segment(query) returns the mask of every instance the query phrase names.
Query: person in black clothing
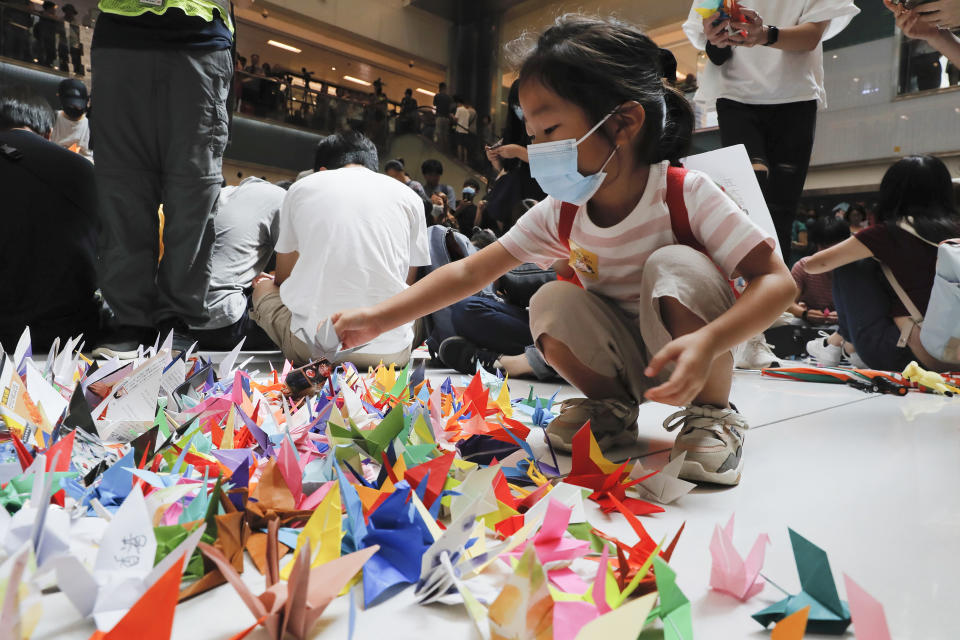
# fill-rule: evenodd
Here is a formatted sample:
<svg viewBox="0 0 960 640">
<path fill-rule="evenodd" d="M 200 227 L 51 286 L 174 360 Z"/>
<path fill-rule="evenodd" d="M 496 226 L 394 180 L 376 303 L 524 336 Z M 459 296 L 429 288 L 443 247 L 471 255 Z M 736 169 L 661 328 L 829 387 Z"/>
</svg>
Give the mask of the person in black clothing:
<svg viewBox="0 0 960 640">
<path fill-rule="evenodd" d="M 415 133 L 419 130 L 417 114 L 418 102 L 412 96 L 412 89 L 407 88 L 401 101 L 401 110 L 398 123 L 398 133 Z"/>
<path fill-rule="evenodd" d="M 0 213 L 4 231 L 0 243 L 0 295 L 5 309 L 0 316 L 0 343 L 8 350 L 14 347 L 25 327 L 29 326 L 34 350 L 47 350 L 56 337 L 64 340 L 83 333 L 88 344 L 95 339 L 99 321 L 99 306 L 95 300 L 97 219 L 93 165 L 81 156 L 48 141 L 55 115 L 46 100 L 24 90 L 0 92 L 0 192 L 4 195 Z"/>
<path fill-rule="evenodd" d="M 42 6 L 43 10 L 34 29 L 34 34 L 39 42 L 40 49 L 39 58 L 39 64 L 52 68 L 58 52 L 57 39 L 60 30 L 65 37 L 65 26 L 57 19 L 56 8 L 56 3 L 49 0 L 45 0 Z M 61 65 L 66 68 L 66 54 L 61 56 Z"/>
<path fill-rule="evenodd" d="M 80 39 L 80 25 L 74 24 L 74 20 L 78 13 L 75 7 L 71 4 L 65 4 L 62 9 L 67 33 L 66 39 L 63 45 L 68 48 L 70 59 L 72 62 L 74 74 L 80 76 L 85 75 L 85 69 L 82 60 L 83 50 L 83 46 Z M 65 62 L 61 70 L 68 71 Z"/>
<path fill-rule="evenodd" d="M 446 83 L 440 83 L 438 92 L 434 97 L 433 102 L 436 112 L 436 122 L 435 126 L 436 136 L 436 141 L 441 150 L 446 151 L 450 151 L 450 141 L 451 115 L 453 111 L 453 99 L 447 92 L 447 87 Z"/>
<path fill-rule="evenodd" d="M 507 118 L 502 139 L 495 145 L 486 149 L 487 157 L 498 172 L 498 176 L 487 194 L 484 207 L 484 217 L 492 222 L 498 235 L 505 233 L 527 209 L 523 204 L 525 200 L 540 201 L 546 197 L 539 185 L 531 176 L 525 148 L 530 143 L 519 102 L 518 82 L 513 82 L 508 97 Z"/>
<path fill-rule="evenodd" d="M 141 4 L 142 15 L 130 16 L 108 12 L 106 2 L 97 20 L 91 49 L 93 73 L 91 134 L 96 150 L 96 173 L 101 224 L 99 285 L 116 318 L 114 329 L 92 353 L 99 356 L 133 357 L 138 346 L 174 330 L 174 349 L 185 350 L 194 342 L 187 327 L 204 325 L 209 319 L 205 301 L 211 277 L 210 260 L 215 238 L 214 223 L 222 178 L 222 158 L 228 140 L 229 112 L 227 101 L 233 73 L 233 30 L 228 3 L 224 0 L 202 3 L 189 0 L 175 7 Z M 159 260 L 158 208 L 162 201 L 165 219 L 163 260 Z"/>
<path fill-rule="evenodd" d="M 472 237 L 474 227 L 479 226 L 478 208 L 474 201 L 476 195 L 479 189 L 479 182 L 469 177 L 463 184 L 462 193 L 462 198 L 458 204 L 454 214 L 460 233 L 468 237 Z"/>
</svg>

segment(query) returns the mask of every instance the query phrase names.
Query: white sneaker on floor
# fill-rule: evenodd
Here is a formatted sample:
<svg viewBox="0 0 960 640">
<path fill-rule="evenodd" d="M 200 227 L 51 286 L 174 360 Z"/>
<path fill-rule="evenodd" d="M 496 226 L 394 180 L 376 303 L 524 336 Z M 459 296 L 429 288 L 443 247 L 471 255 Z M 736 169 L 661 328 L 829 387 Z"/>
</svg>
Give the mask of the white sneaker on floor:
<svg viewBox="0 0 960 640">
<path fill-rule="evenodd" d="M 820 332 L 820 337 L 808 342 L 806 346 L 806 350 L 809 356 L 821 366 L 830 367 L 835 367 L 839 365 L 843 357 L 843 348 L 839 345 L 835 346 L 828 343 L 828 339 L 829 335 L 824 332 Z"/>
<path fill-rule="evenodd" d="M 738 345 L 733 349 L 734 365 L 736 369 L 755 370 L 780 366 L 779 358 L 773 352 L 770 345 L 765 342 L 764 334 L 760 334 Z"/>
<path fill-rule="evenodd" d="M 710 406 L 689 406 L 667 418 L 663 425 L 669 432 L 681 427 L 670 454 L 670 460 L 686 454 L 678 477 L 684 480 L 729 485 L 735 485 L 739 483 L 743 466 L 743 431 L 750 428 L 745 419 L 734 409 L 720 409 Z"/>
</svg>

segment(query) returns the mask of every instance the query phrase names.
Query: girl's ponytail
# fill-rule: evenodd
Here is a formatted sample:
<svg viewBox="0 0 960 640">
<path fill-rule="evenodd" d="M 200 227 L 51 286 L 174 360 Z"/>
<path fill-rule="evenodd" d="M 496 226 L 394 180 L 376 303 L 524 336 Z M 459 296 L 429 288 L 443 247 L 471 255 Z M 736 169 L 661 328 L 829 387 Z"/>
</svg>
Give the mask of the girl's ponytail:
<svg viewBox="0 0 960 640">
<path fill-rule="evenodd" d="M 671 164 L 679 164 L 679 160 L 687 155 L 691 144 L 695 121 L 695 116 L 692 106 L 680 92 L 671 87 L 664 86 L 664 96 L 666 111 L 665 125 L 657 151 L 657 161 L 669 160 Z"/>
</svg>

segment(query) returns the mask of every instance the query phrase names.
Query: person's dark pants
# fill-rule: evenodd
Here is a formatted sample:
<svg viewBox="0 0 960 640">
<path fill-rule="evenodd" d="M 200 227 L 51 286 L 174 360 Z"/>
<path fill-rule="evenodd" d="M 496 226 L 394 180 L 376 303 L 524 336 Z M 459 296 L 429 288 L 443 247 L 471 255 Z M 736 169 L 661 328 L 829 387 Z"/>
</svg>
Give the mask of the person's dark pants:
<svg viewBox="0 0 960 640">
<path fill-rule="evenodd" d="M 940 88 L 942 80 L 942 68 L 940 60 L 940 53 L 933 52 L 916 56 L 910 59 L 909 64 L 916 79 L 918 91 L 924 91 Z"/>
<path fill-rule="evenodd" d="M 557 378 L 557 374 L 545 361 L 536 347 L 530 330 L 528 310 L 484 296 L 471 296 L 452 306 L 452 323 L 456 334 L 468 340 L 481 348 L 503 355 L 525 355 L 528 363 L 538 380 L 552 380 Z"/>
<path fill-rule="evenodd" d="M 39 64 L 43 66 L 53 67 L 56 57 L 57 52 L 56 33 L 43 31 L 39 40 L 40 48 Z"/>
<path fill-rule="evenodd" d="M 472 296 L 452 305 L 452 321 L 456 334 L 485 349 L 504 355 L 518 355 L 524 353 L 527 346 L 534 344 L 529 325 L 529 315 L 527 310 L 494 299 L 481 296 Z"/>
<path fill-rule="evenodd" d="M 58 45 L 57 49 L 59 61 L 59 69 L 65 73 L 69 73 L 69 50 L 65 42 L 61 41 Z"/>
<path fill-rule="evenodd" d="M 243 316 L 236 322 L 223 328 L 208 330 L 191 330 L 191 335 L 197 339 L 199 348 L 204 350 L 227 351 L 234 349 L 241 339 L 245 338 L 243 351 L 279 351 L 280 349 L 267 335 L 262 328 L 251 319 L 245 310 Z"/>
<path fill-rule="evenodd" d="M 80 76 L 85 75 L 85 68 L 82 61 L 83 48 L 82 47 L 72 48 L 70 50 L 70 56 L 72 63 L 74 74 Z"/>
<path fill-rule="evenodd" d="M 833 273 L 833 297 L 839 320 L 839 334 L 847 341 L 852 343 L 860 357 L 871 368 L 889 371 L 902 371 L 915 357 L 910 349 L 897 347 L 901 332 L 891 317 L 891 303 L 894 295 L 886 282 L 878 263 L 872 259 L 865 259 L 837 268 Z"/>
<path fill-rule="evenodd" d="M 817 100 L 771 105 L 753 105 L 722 98 L 717 100 L 717 112 L 722 145 L 726 147 L 743 143 L 752 162 L 777 232 L 777 237 L 784 256 L 788 258 L 790 253 L 792 224 L 800 201 L 811 157 L 816 124 Z M 767 171 L 758 169 L 761 164 Z"/>
<path fill-rule="evenodd" d="M 92 51 L 95 73 L 92 92 L 96 97 L 96 118 L 91 119 L 92 137 L 96 142 L 97 161 L 95 166 L 101 222 L 99 278 L 102 292 L 115 314 L 118 326 L 153 327 L 172 320 L 199 327 L 207 321 L 205 300 L 210 278 L 210 258 L 215 237 L 214 222 L 222 178 L 222 157 L 228 136 L 227 97 L 234 67 L 230 51 L 141 50 L 97 48 Z M 162 203 L 165 220 L 163 260 L 158 262 L 158 207 Z"/>
</svg>

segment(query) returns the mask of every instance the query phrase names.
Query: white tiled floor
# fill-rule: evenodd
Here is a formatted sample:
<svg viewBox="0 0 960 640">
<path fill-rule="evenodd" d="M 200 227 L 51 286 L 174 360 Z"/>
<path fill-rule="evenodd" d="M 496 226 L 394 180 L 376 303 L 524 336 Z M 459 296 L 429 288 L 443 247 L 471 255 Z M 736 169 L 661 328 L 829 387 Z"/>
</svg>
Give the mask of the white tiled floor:
<svg viewBox="0 0 960 640">
<path fill-rule="evenodd" d="M 644 518 L 645 527 L 656 539 L 670 535 L 685 521 L 687 526 L 671 563 L 678 573 L 678 583 L 692 602 L 696 637 L 717 640 L 769 637 L 750 616 L 781 597 L 771 585 L 746 604 L 708 590 L 710 563 L 708 544 L 714 525 L 737 513 L 735 543 L 745 552 L 759 533 L 771 534 L 764 574 L 790 591 L 799 587 L 786 527 L 791 527 L 826 550 L 843 598 L 845 572 L 884 604 L 893 638 L 934 640 L 960 637 L 950 611 L 960 594 L 960 400 L 911 393 L 907 398 L 867 395 L 847 387 L 766 379 L 745 371 L 736 375 L 733 398 L 754 427 L 746 436 L 746 466 L 741 486 L 729 489 L 697 489 L 655 517 Z M 358 616 L 356 638 L 476 638 L 462 606 L 416 606 L 409 588 L 395 598 Z M 225 586 L 178 606 L 173 638 L 225 640 L 254 621 L 232 589 Z M 61 594 L 46 596 L 44 619 L 35 638 L 88 638 L 93 626 L 80 620 Z M 640 430 L 645 466 L 661 467 L 672 439 L 659 425 L 673 408 L 648 404 L 641 409 Z M 348 602 L 343 598 L 333 603 L 315 630 L 314 637 L 346 638 Z M 600 528 L 632 542 L 632 533 L 622 517 L 602 515 L 591 503 L 587 517 Z M 257 589 L 262 589 L 263 579 L 250 566 L 243 576 Z M 527 395 L 526 382 L 511 384 L 512 396 Z M 558 385 L 536 385 L 538 394 L 550 396 Z M 573 390 L 565 386 L 558 398 L 569 397 Z M 443 379 L 444 372 L 430 371 L 431 378 Z M 249 637 L 267 638 L 262 629 Z"/>
</svg>

